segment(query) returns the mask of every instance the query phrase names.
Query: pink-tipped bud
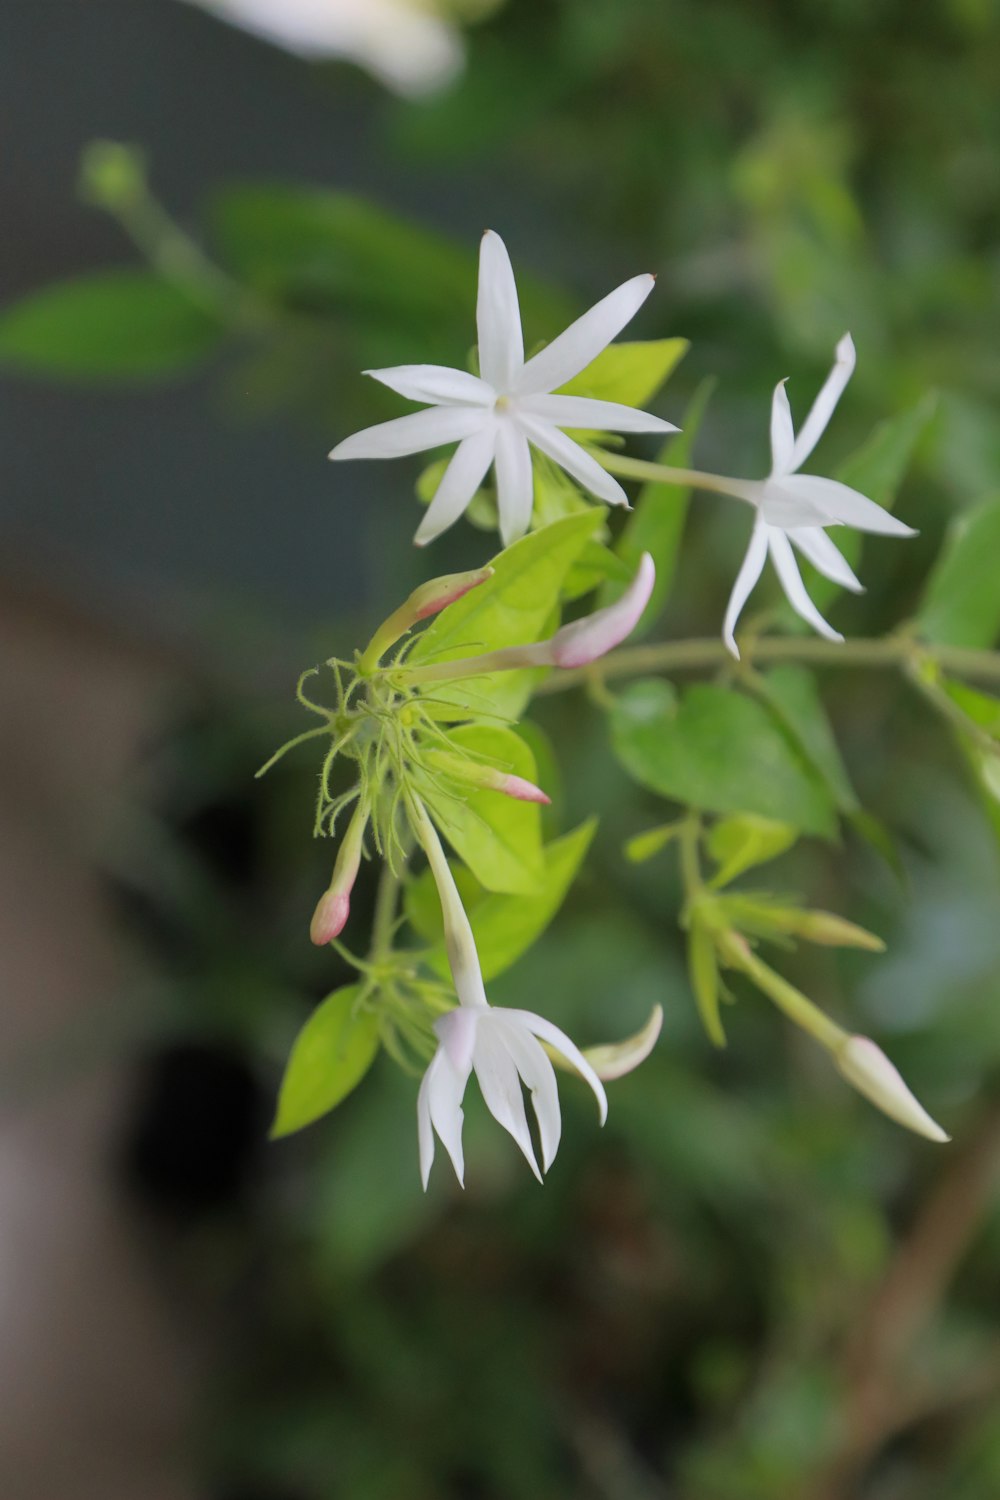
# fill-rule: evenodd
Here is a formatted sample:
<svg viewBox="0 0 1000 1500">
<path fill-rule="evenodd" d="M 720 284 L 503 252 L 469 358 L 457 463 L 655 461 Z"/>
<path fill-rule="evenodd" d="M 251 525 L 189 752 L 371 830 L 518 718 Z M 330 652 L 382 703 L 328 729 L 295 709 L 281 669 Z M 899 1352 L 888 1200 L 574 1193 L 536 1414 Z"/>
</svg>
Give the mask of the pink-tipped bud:
<svg viewBox="0 0 1000 1500">
<path fill-rule="evenodd" d="M 414 612 L 414 621 L 419 621 L 433 616 L 494 576 L 494 568 L 487 566 L 482 569 L 443 576 L 430 581 L 414 591 L 407 602 Z"/>
<path fill-rule="evenodd" d="M 549 663 L 560 668 L 573 668 L 585 665 L 601 657 L 625 640 L 638 623 L 650 599 L 655 582 L 655 565 L 649 553 L 643 553 L 636 575 L 626 591 L 615 603 L 561 628 L 547 644 L 546 656 Z"/>
<path fill-rule="evenodd" d="M 350 908 L 350 897 L 360 867 L 364 833 L 368 819 L 368 810 L 360 803 L 352 817 L 338 853 L 330 885 L 317 904 L 310 926 L 310 938 L 315 945 L 324 946 L 340 935 L 348 919 Z"/>
<path fill-rule="evenodd" d="M 495 767 L 445 751 L 434 749 L 427 753 L 427 762 L 453 779 L 478 789 L 496 791 L 520 801 L 545 805 L 549 805 L 551 800 L 545 792 L 526 779 L 503 771 Z"/>
<path fill-rule="evenodd" d="M 856 1035 L 848 1038 L 834 1055 L 837 1067 L 848 1082 L 897 1123 L 934 1142 L 947 1142 L 949 1138 L 913 1095 L 896 1068 L 877 1045 L 867 1037 Z"/>
<path fill-rule="evenodd" d="M 496 784 L 494 789 L 499 791 L 517 800 L 544 805 L 550 805 L 551 799 L 544 791 L 526 779 L 513 775 L 504 775 Z"/>
<path fill-rule="evenodd" d="M 310 939 L 316 946 L 324 946 L 340 935 L 347 922 L 350 908 L 350 900 L 348 892 L 338 891 L 331 888 L 324 893 L 316 907 L 310 926 Z"/>
</svg>

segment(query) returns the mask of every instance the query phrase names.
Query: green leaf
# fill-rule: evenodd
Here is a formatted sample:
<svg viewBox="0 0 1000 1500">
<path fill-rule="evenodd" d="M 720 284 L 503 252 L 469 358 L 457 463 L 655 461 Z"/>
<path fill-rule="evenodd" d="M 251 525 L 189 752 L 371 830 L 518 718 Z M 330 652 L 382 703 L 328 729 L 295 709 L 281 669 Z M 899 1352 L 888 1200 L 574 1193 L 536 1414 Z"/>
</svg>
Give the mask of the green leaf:
<svg viewBox="0 0 1000 1500">
<path fill-rule="evenodd" d="M 714 812 L 750 812 L 785 823 L 805 832 L 831 837 L 836 827 L 833 801 L 827 788 L 763 706 L 737 692 L 707 685 L 692 686 L 680 699 L 671 685 L 657 678 L 634 683 L 620 695 L 611 714 L 612 742 L 622 765 L 641 785 L 692 808 Z"/>
<path fill-rule="evenodd" d="M 334 992 L 319 1005 L 300 1032 L 294 1044 L 280 1089 L 276 1116 L 271 1132 L 272 1139 L 287 1136 L 314 1122 L 341 1102 L 357 1085 L 371 1066 L 379 1047 L 378 1019 L 373 1011 L 356 1009 L 360 986 L 352 985 Z"/>
<path fill-rule="evenodd" d="M 953 525 L 930 578 L 924 600 L 917 617 L 921 634 L 925 639 L 940 644 L 970 647 L 990 647 L 1000 633 L 1000 496 L 994 496 L 964 514 Z"/>
<path fill-rule="evenodd" d="M 743 813 L 722 819 L 712 827 L 707 840 L 708 853 L 720 867 L 710 882 L 713 888 L 721 888 L 749 869 L 765 863 L 787 851 L 797 841 L 798 831 L 787 824 L 753 814 Z"/>
<path fill-rule="evenodd" d="M 826 784 L 839 811 L 845 814 L 855 814 L 859 809 L 859 802 L 850 780 L 820 696 L 815 675 L 805 667 L 789 664 L 774 668 L 756 679 L 756 685 L 779 721 L 806 759 Z"/>
<path fill-rule="evenodd" d="M 695 922 L 691 928 L 688 941 L 688 962 L 690 979 L 702 1021 L 709 1038 L 716 1047 L 725 1047 L 726 1040 L 720 1014 L 720 979 L 714 939 L 711 931 L 702 924 Z"/>
<path fill-rule="evenodd" d="M 987 814 L 999 838 L 1000 836 L 1000 699 L 971 688 L 962 683 L 942 681 L 940 686 L 975 727 L 998 740 L 995 752 L 977 736 L 963 734 L 956 725 L 956 736 L 982 797 Z"/>
<path fill-rule="evenodd" d="M 498 791 L 467 788 L 448 789 L 420 779 L 418 788 L 436 824 L 480 883 L 491 891 L 525 894 L 539 891 L 544 871 L 539 804 L 518 801 Z M 455 727 L 448 736 L 458 754 L 466 753 L 534 783 L 537 773 L 534 756 L 519 734 L 506 727 L 478 724 Z"/>
<path fill-rule="evenodd" d="M 681 833 L 686 821 L 682 819 L 653 828 L 634 836 L 625 843 L 624 850 L 625 856 L 631 863 L 643 863 L 654 857 L 670 844 Z"/>
<path fill-rule="evenodd" d="M 407 657 L 408 664 L 449 661 L 510 645 L 526 644 L 539 640 L 557 605 L 564 580 L 593 533 L 603 523 L 604 511 L 592 508 L 527 535 L 493 559 L 494 576 L 437 615 Z M 516 718 L 524 708 L 539 677 L 539 671 L 521 670 L 488 675 L 434 688 L 433 695 L 451 718 L 486 712 L 502 718 Z"/>
<path fill-rule="evenodd" d="M 256 184 L 227 189 L 212 204 L 209 217 L 214 240 L 231 270 L 266 294 L 308 312 L 335 312 L 362 320 L 393 318 L 398 338 L 419 328 L 432 335 L 435 348 L 444 354 L 460 338 L 467 347 L 475 309 L 477 275 L 475 251 L 424 229 L 356 195 L 284 184 Z M 547 328 L 570 314 L 565 299 L 523 273 L 518 278 L 519 301 L 527 324 Z"/>
<path fill-rule="evenodd" d="M 484 978 L 489 981 L 511 966 L 540 938 L 561 906 L 588 851 L 596 829 L 596 820 L 591 819 L 570 833 L 551 843 L 543 851 L 544 870 L 538 892 L 531 897 L 489 894 L 456 868 L 456 879 L 467 908 L 479 952 Z M 443 945 L 440 906 L 429 871 L 408 884 L 405 897 L 407 917 L 419 933 L 437 945 L 428 957 L 429 964 L 445 978 L 450 973 Z"/>
<path fill-rule="evenodd" d="M 0 314 L 0 364 L 47 376 L 98 381 L 130 380 L 174 375 L 202 361 L 218 347 L 227 329 L 218 319 L 152 272 L 129 269 L 94 273 L 48 287 L 23 299 Z"/>
<path fill-rule="evenodd" d="M 664 609 L 672 589 L 690 501 L 690 488 L 664 483 L 647 483 L 642 488 L 615 549 L 627 570 L 625 581 L 611 581 L 602 589 L 600 605 L 610 604 L 620 597 L 636 569 L 643 552 L 650 552 L 656 565 L 656 579 L 650 600 L 632 637 L 637 638 L 647 633 Z M 682 432 L 668 439 L 656 461 L 683 468 L 690 464 L 694 444 L 715 382 L 705 379 L 699 386 L 686 411 Z"/>
<path fill-rule="evenodd" d="M 688 350 L 689 342 L 681 337 L 651 341 L 620 342 L 610 344 L 582 371 L 559 390 L 559 394 L 569 394 L 616 402 L 635 407 L 642 407 L 653 398 Z"/>
</svg>

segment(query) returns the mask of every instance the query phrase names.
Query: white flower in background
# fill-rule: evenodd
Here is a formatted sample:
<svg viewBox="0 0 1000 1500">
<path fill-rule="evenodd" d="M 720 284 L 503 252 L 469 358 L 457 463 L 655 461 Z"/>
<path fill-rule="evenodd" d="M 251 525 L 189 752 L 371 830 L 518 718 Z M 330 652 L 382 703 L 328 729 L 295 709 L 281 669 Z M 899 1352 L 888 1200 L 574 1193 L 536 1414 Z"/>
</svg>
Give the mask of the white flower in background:
<svg viewBox="0 0 1000 1500">
<path fill-rule="evenodd" d="M 382 83 L 401 94 L 418 95 L 442 88 L 461 70 L 464 54 L 459 31 L 440 17 L 430 0 L 191 0 L 215 15 L 295 54 L 312 59 L 342 57 L 363 66 Z"/>
<path fill-rule="evenodd" d="M 847 525 L 866 532 L 911 537 L 915 532 L 873 501 L 839 481 L 798 472 L 820 438 L 855 367 L 855 348 L 849 333 L 837 345 L 835 364 L 796 438 L 783 380 L 775 387 L 771 420 L 772 469 L 765 481 L 734 482 L 733 492 L 756 507 L 757 514 L 747 553 L 732 590 L 722 635 L 733 656 L 740 657 L 733 630 L 770 554 L 784 592 L 796 613 L 822 635 L 837 642 L 844 639 L 821 615 L 804 587 L 793 549 L 797 549 L 824 577 L 856 593 L 863 590 L 850 565 L 823 530 L 830 525 Z"/>
<path fill-rule="evenodd" d="M 538 1124 L 543 1171 L 547 1171 L 557 1151 L 561 1133 L 561 1119 L 555 1070 L 540 1041 L 556 1049 L 588 1082 L 598 1101 L 602 1125 L 607 1115 L 607 1100 L 600 1078 L 574 1043 L 552 1023 L 528 1011 L 489 1007 L 484 1000 L 479 1003 L 463 1003 L 434 1024 L 441 1043 L 423 1079 L 418 1096 L 418 1126 L 421 1176 L 426 1188 L 434 1155 L 434 1131 L 440 1137 L 464 1187 L 463 1118 L 462 1102 L 471 1072 L 475 1071 L 487 1108 L 517 1143 L 539 1181 L 541 1176 L 530 1135 L 521 1084 L 529 1090 Z"/>
<path fill-rule="evenodd" d="M 526 363 L 516 284 L 506 248 L 498 234 L 487 230 L 481 244 L 477 311 L 480 375 L 436 365 L 410 365 L 364 372 L 411 400 L 431 403 L 427 409 L 369 428 L 344 440 L 329 454 L 332 459 L 388 458 L 412 454 L 459 442 L 415 539 L 423 546 L 459 519 L 494 464 L 501 538 L 505 547 L 528 531 L 533 505 L 531 445 L 549 457 L 590 493 L 610 504 L 628 505 L 624 490 L 600 464 L 560 429 L 567 428 L 621 432 L 672 432 L 678 429 L 659 418 L 618 403 L 554 393 L 587 366 L 610 343 L 638 311 L 654 286 L 655 277 L 641 274 L 610 293 Z"/>
</svg>

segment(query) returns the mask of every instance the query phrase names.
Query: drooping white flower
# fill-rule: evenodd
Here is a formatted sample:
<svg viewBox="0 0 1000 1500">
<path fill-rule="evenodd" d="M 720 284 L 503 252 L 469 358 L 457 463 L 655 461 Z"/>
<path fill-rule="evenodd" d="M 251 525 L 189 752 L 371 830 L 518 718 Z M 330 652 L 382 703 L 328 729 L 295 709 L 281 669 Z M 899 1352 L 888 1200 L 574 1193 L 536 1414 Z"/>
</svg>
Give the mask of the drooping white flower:
<svg viewBox="0 0 1000 1500">
<path fill-rule="evenodd" d="M 435 365 L 410 365 L 364 372 L 411 400 L 429 403 L 428 408 L 353 434 L 332 450 L 331 459 L 401 457 L 456 442 L 457 446 L 415 539 L 420 546 L 430 541 L 460 518 L 493 464 L 495 471 L 501 537 L 505 547 L 528 531 L 533 507 L 532 445 L 560 466 L 587 491 L 609 504 L 629 504 L 623 488 L 602 466 L 561 429 L 568 428 L 622 432 L 674 432 L 675 426 L 628 405 L 554 393 L 587 366 L 631 320 L 653 288 L 655 277 L 641 274 L 617 288 L 526 362 L 518 297 L 509 255 L 500 236 L 488 230 L 481 243 L 477 311 L 480 375 Z"/>
<path fill-rule="evenodd" d="M 529 1130 L 521 1084 L 529 1088 L 538 1124 L 543 1171 L 547 1171 L 556 1154 L 561 1134 L 561 1116 L 554 1068 L 541 1043 L 550 1045 L 587 1081 L 597 1098 L 602 1125 L 607 1116 L 607 1099 L 599 1075 L 572 1041 L 550 1021 L 527 1011 L 489 1006 L 474 936 L 444 851 L 422 804 L 414 803 L 415 830 L 425 852 L 440 897 L 447 954 L 459 1005 L 433 1024 L 440 1043 L 421 1082 L 417 1103 L 420 1170 L 426 1188 L 435 1151 L 434 1134 L 441 1138 L 464 1187 L 463 1120 L 462 1102 L 469 1079 L 474 1070 L 489 1111 L 517 1142 L 537 1178 L 541 1177 Z"/>
<path fill-rule="evenodd" d="M 776 386 L 772 402 L 771 429 L 772 468 L 764 481 L 734 482 L 733 493 L 750 502 L 757 512 L 750 543 L 729 600 L 723 631 L 724 640 L 732 655 L 740 657 L 734 636 L 735 625 L 769 554 L 790 604 L 798 615 L 826 638 L 837 641 L 844 639 L 822 616 L 805 589 L 795 557 L 795 548 L 824 576 L 855 593 L 864 591 L 848 562 L 826 534 L 826 526 L 845 525 L 867 532 L 909 537 L 916 533 L 879 505 L 842 482 L 799 472 L 823 433 L 855 366 L 855 347 L 849 333 L 837 345 L 835 364 L 796 437 L 783 380 Z"/>
<path fill-rule="evenodd" d="M 513 1137 L 539 1181 L 554 1159 L 561 1136 L 561 1118 L 555 1070 L 540 1042 L 555 1048 L 588 1082 L 598 1101 L 602 1125 L 607 1115 L 607 1100 L 600 1078 L 574 1043 L 550 1021 L 527 1011 L 463 1003 L 434 1024 L 440 1043 L 423 1079 L 418 1096 L 418 1127 L 421 1176 L 426 1188 L 433 1159 L 435 1130 L 446 1148 L 460 1182 L 464 1185 L 463 1118 L 462 1102 L 470 1074 L 474 1071 L 491 1114 Z M 521 1086 L 523 1081 L 530 1093 L 538 1125 L 542 1162 L 540 1172 L 531 1138 Z"/>
<path fill-rule="evenodd" d="M 442 88 L 462 67 L 464 53 L 459 31 L 436 13 L 429 0 L 191 0 L 217 16 L 299 56 L 316 59 L 342 57 L 361 65 L 389 88 L 404 95 L 418 95 Z"/>
</svg>

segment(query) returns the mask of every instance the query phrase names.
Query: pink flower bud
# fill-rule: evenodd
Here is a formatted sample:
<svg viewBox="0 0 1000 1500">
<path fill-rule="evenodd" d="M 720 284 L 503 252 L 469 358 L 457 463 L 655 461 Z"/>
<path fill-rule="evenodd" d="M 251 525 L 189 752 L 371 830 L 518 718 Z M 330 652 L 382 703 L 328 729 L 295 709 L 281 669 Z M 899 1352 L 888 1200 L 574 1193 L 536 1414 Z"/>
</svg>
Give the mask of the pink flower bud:
<svg viewBox="0 0 1000 1500">
<path fill-rule="evenodd" d="M 547 644 L 546 658 L 551 664 L 563 668 L 573 668 L 585 665 L 603 656 L 621 643 L 637 625 L 649 601 L 655 582 L 655 565 L 649 553 L 643 553 L 635 577 L 620 599 L 613 604 L 562 627 Z"/>
<path fill-rule="evenodd" d="M 869 1038 L 857 1035 L 849 1037 L 835 1054 L 836 1065 L 847 1081 L 887 1115 L 901 1125 L 935 1142 L 947 1142 L 949 1137 L 920 1104 L 905 1083 L 898 1071 L 878 1046 Z"/>
<path fill-rule="evenodd" d="M 315 945 L 324 946 L 340 935 L 348 919 L 350 907 L 350 897 L 360 866 L 364 833 L 368 819 L 368 809 L 359 804 L 352 817 L 338 854 L 330 885 L 317 905 L 310 926 L 310 938 Z"/>
<path fill-rule="evenodd" d="M 408 602 L 414 612 L 414 621 L 423 620 L 439 612 L 485 582 L 494 575 L 494 569 L 488 566 L 478 570 L 443 576 L 430 581 L 413 592 Z"/>
<path fill-rule="evenodd" d="M 310 937 L 312 942 L 318 946 L 325 946 L 338 936 L 345 926 L 349 916 L 350 902 L 349 893 L 330 888 L 324 893 L 316 907 L 310 926 Z"/>
<path fill-rule="evenodd" d="M 544 791 L 526 779 L 513 775 L 503 775 L 496 784 L 495 789 L 517 800 L 544 805 L 550 805 L 551 799 Z"/>
</svg>

